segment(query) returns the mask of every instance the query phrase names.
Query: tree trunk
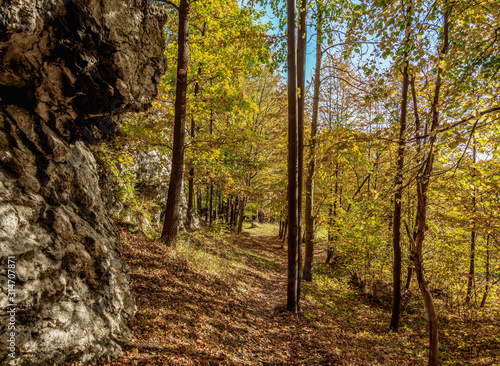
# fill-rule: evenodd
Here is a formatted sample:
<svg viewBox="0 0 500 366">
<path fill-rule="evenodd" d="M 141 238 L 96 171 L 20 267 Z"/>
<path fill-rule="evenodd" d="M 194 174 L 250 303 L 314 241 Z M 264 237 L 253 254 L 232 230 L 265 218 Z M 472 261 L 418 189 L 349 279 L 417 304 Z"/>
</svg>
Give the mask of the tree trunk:
<svg viewBox="0 0 500 366">
<path fill-rule="evenodd" d="M 486 258 L 485 279 L 485 289 L 480 306 L 482 309 L 485 305 L 486 301 L 489 290 L 490 278 L 490 259 L 489 240 L 490 236 L 488 235 L 487 234 L 486 251 Z"/>
<path fill-rule="evenodd" d="M 413 258 L 417 280 L 424 300 L 424 305 L 428 315 L 429 327 L 429 353 L 428 366 L 438 366 L 438 332 L 437 315 L 431 293 L 427 285 L 428 283 L 425 278 L 422 257 L 422 249 L 423 233 L 417 236 L 417 242 L 415 243 L 413 236 L 407 223 L 404 221 L 408 237 L 412 247 Z M 425 222 L 426 209 L 423 205 L 421 208 L 423 215 L 419 220 L 419 227 Z"/>
<path fill-rule="evenodd" d="M 192 223 L 192 217 L 194 210 L 194 175 L 195 171 L 193 165 L 192 167 L 192 163 L 189 170 L 188 187 L 188 199 L 187 218 L 190 228 Z M 192 114 L 191 118 L 190 131 L 191 143 L 193 143 L 195 136 L 195 126 L 194 117 Z M 199 90 L 199 84 L 197 80 L 194 89 L 194 93 L 195 99 L 198 94 Z M 199 66 L 198 71 L 198 78 L 201 74 L 201 69 Z"/>
<path fill-rule="evenodd" d="M 330 223 L 328 233 L 328 239 L 329 243 L 333 242 L 337 235 L 337 217 L 336 219 L 337 213 L 337 204 L 339 191 L 338 176 L 339 168 L 339 164 L 337 160 L 335 171 L 334 198 L 333 204 L 330 203 L 329 211 Z"/>
<path fill-rule="evenodd" d="M 299 135 L 298 128 L 297 77 L 296 26 L 295 28 L 296 6 L 295 0 L 287 0 L 287 36 L 288 84 L 288 224 L 289 228 L 288 241 L 288 269 L 287 300 L 287 309 L 292 312 L 298 312 L 300 308 L 298 296 L 300 283 L 298 280 L 299 257 L 298 226 L 299 215 L 298 210 L 298 139 Z"/>
<path fill-rule="evenodd" d="M 412 274 L 412 269 L 413 264 L 411 262 L 408 266 L 407 271 L 407 276 L 405 284 L 405 288 L 408 290 L 409 290 L 411 282 Z"/>
<path fill-rule="evenodd" d="M 236 221 L 238 212 L 237 210 L 238 208 L 238 204 L 239 200 L 237 196 L 233 201 L 232 203 L 231 212 L 230 225 L 231 229 L 236 225 Z"/>
<path fill-rule="evenodd" d="M 306 198 L 305 221 L 305 256 L 303 277 L 305 281 L 312 281 L 314 246 L 314 217 L 313 213 L 314 209 L 314 182 L 316 159 L 315 153 L 318 115 L 319 107 L 319 97 L 321 82 L 322 46 L 322 9 L 320 9 L 320 2 L 317 0 L 318 16 L 316 30 L 317 34 L 316 49 L 316 60 L 314 82 L 313 111 L 311 125 L 311 141 L 310 154 L 308 168 L 308 174 L 306 180 Z"/>
<path fill-rule="evenodd" d="M 469 271 L 467 285 L 467 291 L 465 301 L 466 304 L 469 304 L 472 292 L 475 285 L 474 277 L 475 275 L 475 266 L 476 238 L 475 219 L 473 215 L 472 221 L 472 229 L 470 239 L 470 256 Z M 476 156 L 476 143 L 474 140 L 473 145 L 473 164 L 474 162 L 472 177 L 474 178 L 476 174 L 475 170 Z M 475 193 L 475 187 L 473 191 L 472 202 L 472 210 L 474 216 L 476 209 L 476 200 Z"/>
<path fill-rule="evenodd" d="M 429 327 L 429 351 L 428 366 L 438 366 L 439 346 L 437 316 L 433 300 L 424 275 L 422 248 L 425 237 L 427 206 L 427 194 L 429 187 L 431 175 L 433 168 L 437 130 L 439 125 L 439 105 L 440 91 L 442 83 L 442 67 L 438 66 L 433 100 L 431 109 L 432 119 L 429 135 L 429 151 L 425 159 L 425 164 L 422 172 L 417 175 L 417 231 L 416 240 L 414 240 L 407 223 L 405 222 L 408 237 L 412 245 L 412 255 L 415 266 L 416 276 L 424 302 L 428 317 Z M 448 50 L 449 44 L 448 38 L 449 30 L 449 25 L 448 20 L 452 9 L 447 2 L 444 4 L 443 31 L 443 43 L 439 58 L 440 61 L 444 60 Z"/>
<path fill-rule="evenodd" d="M 333 206 L 330 202 L 329 207 L 328 216 L 330 219 L 330 225 L 328 225 L 328 236 L 327 241 L 328 239 L 328 245 L 330 246 L 333 241 L 332 220 L 333 221 L 332 216 L 333 218 Z"/>
<path fill-rule="evenodd" d="M 403 70 L 403 76 L 402 95 L 398 149 L 397 172 L 396 170 L 395 183 L 396 191 L 394 197 L 393 236 L 393 288 L 394 290 L 392 312 L 390 328 L 393 332 L 398 332 L 401 306 L 401 267 L 402 263 L 401 250 L 401 222 L 402 206 L 403 184 L 404 155 L 405 149 L 405 136 L 408 98 L 409 76 L 409 60 L 407 60 L 407 52 L 404 52 L 403 62 L 405 63 Z M 410 25 L 407 19 L 406 27 L 406 37 L 404 44 L 408 44 L 409 30 Z M 407 10 L 407 18 L 411 16 L 411 2 Z"/>
<path fill-rule="evenodd" d="M 215 189 L 215 193 L 214 197 L 216 198 L 216 202 L 214 204 L 214 221 L 216 221 L 219 219 L 220 215 L 220 209 L 221 195 L 221 191 L 220 186 L 216 185 Z"/>
<path fill-rule="evenodd" d="M 417 165 L 421 162 L 420 155 L 422 149 L 422 145 L 420 133 L 420 119 L 418 111 L 417 95 L 415 85 L 415 76 L 412 76 L 410 84 L 411 86 L 412 97 L 415 122 L 415 138 L 417 146 L 417 159 L 416 163 Z M 411 263 L 408 266 L 407 273 L 407 277 L 405 286 L 407 290 L 409 290 L 412 276 L 412 272 L 413 264 L 410 256 Z M 413 239 L 416 240 L 416 236 L 417 232 L 415 230 L 413 234 Z M 415 220 L 415 228 L 419 224 L 417 223 L 417 217 Z"/>
<path fill-rule="evenodd" d="M 209 224 L 212 225 L 213 221 L 213 184 L 210 184 L 209 197 L 209 210 L 208 208 L 209 214 Z"/>
<path fill-rule="evenodd" d="M 219 214 L 218 214 L 221 221 L 224 221 L 225 217 L 224 218 L 225 208 L 224 201 L 224 197 L 222 194 L 219 199 L 220 200 L 219 207 Z"/>
<path fill-rule="evenodd" d="M 194 204 L 194 167 L 191 167 L 189 171 L 188 188 L 188 204 L 187 213 L 189 225 L 190 227 L 192 223 L 192 218 L 194 210 L 193 208 Z M 191 137 L 193 140 L 194 136 L 194 120 L 192 117 L 191 122 Z"/>
<path fill-rule="evenodd" d="M 205 203 L 205 208 L 206 206 L 205 215 L 205 221 L 206 225 L 208 223 L 209 205 L 209 185 L 206 186 Z"/>
<path fill-rule="evenodd" d="M 179 216 L 180 200 L 183 177 L 184 153 L 186 106 L 188 57 L 189 45 L 189 20 L 190 4 L 189 0 L 181 0 L 178 9 L 179 14 L 178 37 L 178 57 L 175 106 L 172 164 L 164 223 L 161 238 L 163 242 L 168 245 L 173 245 L 177 236 L 180 218 Z"/>
<path fill-rule="evenodd" d="M 297 66 L 298 108 L 297 112 L 298 136 L 298 152 L 297 156 L 298 164 L 298 194 L 297 209 L 298 213 L 297 230 L 298 243 L 297 248 L 298 253 L 297 276 L 298 285 L 297 288 L 297 307 L 300 311 L 300 300 L 302 269 L 302 241 L 303 236 L 302 231 L 302 202 L 304 159 L 303 155 L 304 123 L 305 80 L 306 62 L 307 40 L 307 24 L 308 0 L 301 0 L 299 8 L 299 23 L 297 35 Z"/>
<path fill-rule="evenodd" d="M 194 176 L 195 172 L 194 168 L 191 163 L 191 166 L 189 170 L 188 187 L 188 198 L 187 219 L 190 227 L 191 229 L 194 201 Z M 195 127 L 194 118 L 192 115 L 191 120 L 190 132 L 191 138 L 191 142 L 194 140 L 195 136 Z"/>
<path fill-rule="evenodd" d="M 233 224 L 234 210 L 234 208 L 235 204 L 234 199 L 231 199 L 230 207 L 229 222 L 229 223 L 230 228 Z"/>
<path fill-rule="evenodd" d="M 213 183 L 210 184 L 209 194 L 208 215 L 208 219 L 209 225 L 212 225 L 213 221 Z M 211 108 L 210 115 L 209 131 L 210 137 L 213 133 L 214 112 Z"/>
<path fill-rule="evenodd" d="M 283 236 L 282 240 L 283 244 L 282 248 L 284 247 L 284 243 L 285 243 L 287 239 L 288 229 L 288 219 L 285 219 L 284 224 Z"/>
<path fill-rule="evenodd" d="M 239 213 L 238 218 L 237 233 L 241 233 L 244 219 L 244 212 L 246 204 L 246 198 L 245 198 L 241 200 L 240 201 Z"/>
<path fill-rule="evenodd" d="M 197 208 L 200 219 L 203 215 L 203 210 L 201 185 L 199 183 L 197 186 Z"/>
<path fill-rule="evenodd" d="M 241 203 L 239 197 L 236 197 L 234 211 L 234 216 L 232 220 L 232 225 L 235 226 L 237 225 L 238 212 L 239 206 Z"/>
</svg>

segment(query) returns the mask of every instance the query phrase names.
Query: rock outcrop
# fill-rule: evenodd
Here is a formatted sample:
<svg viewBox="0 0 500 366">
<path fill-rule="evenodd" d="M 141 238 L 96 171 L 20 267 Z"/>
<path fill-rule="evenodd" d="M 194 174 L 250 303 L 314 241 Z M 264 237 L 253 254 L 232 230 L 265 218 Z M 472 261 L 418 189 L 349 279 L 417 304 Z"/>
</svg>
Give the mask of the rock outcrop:
<svg viewBox="0 0 500 366">
<path fill-rule="evenodd" d="M 101 198 L 95 159 L 87 146 L 112 133 L 117 124 L 117 116 L 125 111 L 141 110 L 148 106 L 157 92 L 157 85 L 165 67 L 162 28 L 165 18 L 160 9 L 147 0 L 0 0 L 0 363 L 11 365 L 63 365 L 71 362 L 94 363 L 100 358 L 115 358 L 121 356 L 121 345 L 129 339 L 128 322 L 135 314 L 135 303 L 129 287 L 125 263 L 121 257 L 118 233 L 105 209 Z"/>
<path fill-rule="evenodd" d="M 392 309 L 393 300 L 394 294 L 394 288 L 392 284 L 387 284 L 380 281 L 375 281 L 372 285 L 372 291 L 373 295 L 384 307 L 388 309 Z M 405 308 L 411 303 L 415 302 L 417 300 L 414 294 L 403 286 L 401 288 L 401 297 L 402 307 Z"/>
<path fill-rule="evenodd" d="M 97 153 L 97 158 L 99 170 L 101 193 L 102 198 L 109 215 L 122 224 L 129 226 L 133 230 L 140 230 L 147 235 L 157 235 L 162 230 L 164 214 L 167 197 L 171 165 L 171 155 L 159 149 L 151 148 L 141 148 L 131 147 L 126 145 L 119 148 L 108 147 Z M 180 205 L 180 230 L 184 230 L 189 226 L 193 229 L 200 229 L 205 224 L 196 212 L 192 212 L 190 224 L 188 218 L 187 201 L 184 186 L 181 190 Z"/>
</svg>

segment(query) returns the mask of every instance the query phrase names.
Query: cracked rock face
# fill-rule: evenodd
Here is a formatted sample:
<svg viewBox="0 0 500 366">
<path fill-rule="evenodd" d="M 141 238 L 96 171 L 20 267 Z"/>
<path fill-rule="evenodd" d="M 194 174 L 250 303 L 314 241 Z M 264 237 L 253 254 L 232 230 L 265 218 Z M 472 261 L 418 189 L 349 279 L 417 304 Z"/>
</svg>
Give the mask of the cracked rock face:
<svg viewBox="0 0 500 366">
<path fill-rule="evenodd" d="M 71 362 L 94 363 L 100 358 L 115 358 L 121 355 L 121 346 L 131 337 L 127 325 L 135 312 L 135 303 L 129 288 L 125 262 L 121 259 L 118 234 L 102 203 L 95 160 L 87 146 L 112 133 L 117 124 L 117 116 L 125 111 L 145 109 L 156 94 L 159 79 L 164 69 L 162 26 L 165 18 L 159 9 L 146 0 L 0 0 L 0 363 L 11 365 L 63 365 Z"/>
</svg>

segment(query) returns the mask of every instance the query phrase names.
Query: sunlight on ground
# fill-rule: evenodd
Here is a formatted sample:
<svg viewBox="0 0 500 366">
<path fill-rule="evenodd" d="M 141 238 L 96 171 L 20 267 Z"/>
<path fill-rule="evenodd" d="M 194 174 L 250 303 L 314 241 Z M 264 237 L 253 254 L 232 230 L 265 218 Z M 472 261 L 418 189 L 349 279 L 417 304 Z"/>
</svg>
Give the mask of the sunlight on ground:
<svg viewBox="0 0 500 366">
<path fill-rule="evenodd" d="M 122 229 L 123 254 L 130 266 L 131 285 L 139 310 L 130 325 L 135 337 L 121 360 L 107 365 L 425 365 L 427 354 L 426 320 L 422 313 L 402 315 L 402 328 L 399 334 L 388 332 L 390 313 L 350 284 L 345 271 L 335 270 L 324 264 L 324 252 L 317 258 L 313 283 L 302 283 L 302 312 L 297 315 L 286 312 L 286 253 L 277 237 L 278 225 L 260 224 L 250 229 L 251 223 L 245 223 L 243 234 L 230 233 L 223 225 L 188 234 L 184 233 L 175 250 L 152 241 L 139 234 L 134 235 Z M 500 361 L 496 350 L 499 346 L 498 327 L 492 328 L 496 318 L 492 317 L 488 337 L 479 331 L 466 337 L 462 334 L 451 334 L 451 328 L 444 325 L 441 349 L 442 365 L 492 365 Z M 464 348 L 467 344 L 455 344 L 452 340 L 465 340 L 475 337 L 476 349 Z M 467 332 L 459 318 L 447 319 L 462 332 Z"/>
</svg>

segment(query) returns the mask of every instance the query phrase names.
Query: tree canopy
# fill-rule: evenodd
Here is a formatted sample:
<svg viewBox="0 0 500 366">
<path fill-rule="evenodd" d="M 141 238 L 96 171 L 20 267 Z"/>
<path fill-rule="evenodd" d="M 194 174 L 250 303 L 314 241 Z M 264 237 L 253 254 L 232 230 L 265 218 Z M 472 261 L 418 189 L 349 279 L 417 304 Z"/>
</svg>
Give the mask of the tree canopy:
<svg viewBox="0 0 500 366">
<path fill-rule="evenodd" d="M 397 284 L 398 290 L 394 291 L 391 329 L 398 332 L 400 311 L 406 311 L 407 291 L 424 300 L 431 335 L 428 364 L 438 364 L 439 343 L 449 336 L 440 332 L 437 320 L 456 311 L 468 311 L 482 321 L 480 309 L 498 312 L 500 271 L 500 160 L 500 111 L 499 54 L 500 4 L 494 1 L 404 0 L 317 1 L 308 5 L 307 43 L 317 51 L 304 60 L 317 68 L 301 89 L 287 89 L 293 56 L 285 41 L 293 29 L 301 35 L 299 11 L 306 9 L 299 5 L 293 20 L 285 31 L 287 18 L 282 1 L 190 1 L 190 14 L 185 109 L 184 189 L 193 209 L 213 227 L 228 224 L 230 229 L 241 233 L 243 220 L 265 220 L 280 226 L 279 237 L 297 235 L 297 230 L 285 230 L 290 223 L 289 206 L 300 210 L 291 225 L 298 225 L 297 244 L 305 233 L 308 280 L 319 281 L 313 265 L 314 253 L 326 251 L 333 267 L 345 272 L 366 293 L 373 294 L 374 283 Z M 178 77 L 178 25 L 181 4 L 156 0 L 167 13 L 165 54 L 169 67 L 151 111 L 126 119 L 121 145 L 159 149 L 169 155 L 173 146 L 176 88 Z M 304 100 L 304 135 L 302 148 L 289 123 L 296 98 Z M 297 184 L 304 182 L 304 193 L 298 193 L 296 206 L 290 202 L 290 174 L 298 174 Z M 298 161 L 291 149 L 304 154 L 304 168 L 301 172 Z M 289 17 L 295 10 L 295 1 L 288 1 Z M 286 138 L 296 139 L 297 147 Z M 263 19 L 274 19 L 275 26 Z"/>
</svg>

